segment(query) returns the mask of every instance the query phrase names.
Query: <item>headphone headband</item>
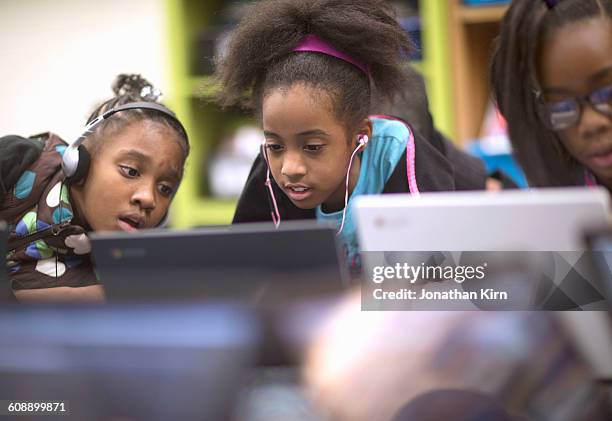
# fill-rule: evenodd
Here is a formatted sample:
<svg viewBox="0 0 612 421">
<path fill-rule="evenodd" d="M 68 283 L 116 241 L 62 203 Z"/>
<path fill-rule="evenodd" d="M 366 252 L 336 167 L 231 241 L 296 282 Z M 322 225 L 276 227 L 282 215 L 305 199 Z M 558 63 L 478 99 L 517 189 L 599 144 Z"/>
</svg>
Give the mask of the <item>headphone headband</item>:
<svg viewBox="0 0 612 421">
<path fill-rule="evenodd" d="M 151 110 L 159 112 L 170 118 L 178 124 L 182 131 L 186 139 L 187 139 L 186 131 L 183 126 L 174 113 L 164 106 L 160 104 L 151 102 L 139 101 L 141 102 L 130 102 L 106 111 L 88 124 L 85 129 L 84 133 L 79 137 L 75 143 L 75 147 L 78 147 L 84 140 L 89 132 L 90 132 L 111 116 L 119 112 L 128 110 L 137 109 Z M 76 143 L 80 141 L 77 145 Z"/>
<path fill-rule="evenodd" d="M 108 110 L 102 114 L 103 120 L 114 114 L 121 111 L 133 109 L 148 109 L 158 111 L 167 115 L 179 123 L 180 123 L 176 117 L 174 113 L 164 106 L 158 103 L 142 101 L 137 102 L 133 102 L 127 103 L 117 107 Z"/>
</svg>

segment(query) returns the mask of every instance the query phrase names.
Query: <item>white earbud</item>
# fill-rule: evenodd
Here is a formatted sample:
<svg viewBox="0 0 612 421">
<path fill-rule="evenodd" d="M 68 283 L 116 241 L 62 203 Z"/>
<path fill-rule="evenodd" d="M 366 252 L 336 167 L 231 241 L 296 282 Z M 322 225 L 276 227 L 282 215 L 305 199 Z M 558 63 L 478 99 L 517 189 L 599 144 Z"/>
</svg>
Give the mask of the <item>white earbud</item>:
<svg viewBox="0 0 612 421">
<path fill-rule="evenodd" d="M 358 140 L 358 145 L 359 147 L 363 147 L 366 146 L 369 140 L 369 137 L 366 135 L 359 135 Z"/>
</svg>

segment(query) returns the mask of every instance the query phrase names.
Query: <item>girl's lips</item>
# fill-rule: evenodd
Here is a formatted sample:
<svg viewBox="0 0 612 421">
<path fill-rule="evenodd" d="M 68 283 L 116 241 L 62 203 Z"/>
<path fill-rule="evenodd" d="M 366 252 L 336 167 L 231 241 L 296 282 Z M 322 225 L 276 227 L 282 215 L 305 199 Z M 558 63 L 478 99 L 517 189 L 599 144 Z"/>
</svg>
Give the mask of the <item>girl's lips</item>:
<svg viewBox="0 0 612 421">
<path fill-rule="evenodd" d="M 589 161 L 594 167 L 601 168 L 612 167 L 612 150 L 602 154 L 592 155 L 589 157 Z"/>
<path fill-rule="evenodd" d="M 118 219 L 118 225 L 121 230 L 127 232 L 135 232 L 139 230 L 131 224 L 122 219 Z"/>
<path fill-rule="evenodd" d="M 294 201 L 302 201 L 306 199 L 312 195 L 312 191 L 313 191 L 311 188 L 297 187 L 300 191 L 296 191 L 294 187 L 285 187 L 284 190 L 287 195 Z"/>
</svg>

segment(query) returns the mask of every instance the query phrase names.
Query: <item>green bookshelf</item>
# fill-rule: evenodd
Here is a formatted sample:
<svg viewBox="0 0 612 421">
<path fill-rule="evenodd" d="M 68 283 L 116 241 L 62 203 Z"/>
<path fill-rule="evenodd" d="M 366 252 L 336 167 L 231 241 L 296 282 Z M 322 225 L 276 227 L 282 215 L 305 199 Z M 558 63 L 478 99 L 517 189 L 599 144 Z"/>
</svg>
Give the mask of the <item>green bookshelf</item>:
<svg viewBox="0 0 612 421">
<path fill-rule="evenodd" d="M 197 76 L 193 69 L 196 58 L 196 38 L 200 29 L 213 23 L 216 12 L 224 1 L 166 0 L 165 5 L 167 31 L 168 71 L 171 89 L 166 96 L 166 102 L 177 114 L 183 123 L 190 137 L 191 153 L 186 166 L 184 179 L 172 207 L 171 222 L 173 227 L 184 228 L 206 225 L 230 224 L 236 204 L 236 200 L 216 199 L 203 192 L 202 184 L 204 179 L 203 170 L 206 165 L 206 158 L 210 153 L 224 122 L 219 119 L 220 111 L 212 104 L 206 102 L 207 97 L 211 97 L 212 91 L 205 89 L 207 78 L 203 76 Z"/>
<path fill-rule="evenodd" d="M 449 0 L 421 0 L 419 4 L 421 23 L 421 31 L 423 55 L 423 61 L 418 69 L 423 74 L 426 84 L 431 112 L 436 125 L 439 130 L 451 139 L 455 138 L 453 114 L 453 105 L 449 98 L 452 90 L 450 71 L 451 67 L 448 25 L 449 27 Z"/>
</svg>

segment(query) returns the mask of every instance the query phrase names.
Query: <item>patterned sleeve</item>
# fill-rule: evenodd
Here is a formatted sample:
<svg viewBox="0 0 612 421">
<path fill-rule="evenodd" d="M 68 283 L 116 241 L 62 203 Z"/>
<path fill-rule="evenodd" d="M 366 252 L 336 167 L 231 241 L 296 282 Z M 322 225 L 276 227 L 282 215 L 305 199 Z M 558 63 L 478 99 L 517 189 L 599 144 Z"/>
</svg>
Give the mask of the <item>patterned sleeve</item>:
<svg viewBox="0 0 612 421">
<path fill-rule="evenodd" d="M 9 243 L 49 229 L 53 226 L 57 227 L 57 232 L 48 234 L 41 238 L 17 249 L 13 252 L 9 252 L 6 258 L 13 290 L 39 288 L 48 288 L 64 286 L 77 287 L 98 284 L 94 271 L 90 255 L 91 247 L 88 236 L 82 227 L 70 224 L 62 218 L 56 222 L 67 222 L 67 225 L 54 225 L 43 217 L 55 208 L 45 209 L 42 201 L 10 227 Z M 57 196 L 56 201 L 66 201 L 68 196 L 54 187 L 46 197 Z M 69 204 L 65 202 L 66 207 L 62 209 L 63 213 L 72 214 Z M 53 193 L 53 189 L 58 190 L 57 194 Z"/>
<path fill-rule="evenodd" d="M 74 211 L 70 202 L 69 187 L 64 183 L 65 176 L 61 167 L 61 157 L 66 147 L 64 142 L 55 135 L 45 134 L 44 146 L 39 158 L 22 173 L 12 189 L 6 194 L 3 206 L 0 209 L 0 218 L 9 221 L 9 249 L 12 245 L 16 249 L 8 253 L 6 258 L 13 290 L 47 288 L 66 286 L 77 287 L 97 284 L 90 254 L 91 248 L 86 232 L 82 227 L 73 224 Z"/>
</svg>

